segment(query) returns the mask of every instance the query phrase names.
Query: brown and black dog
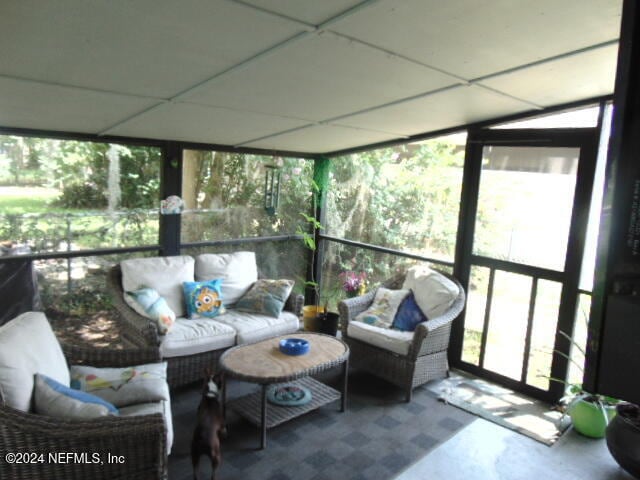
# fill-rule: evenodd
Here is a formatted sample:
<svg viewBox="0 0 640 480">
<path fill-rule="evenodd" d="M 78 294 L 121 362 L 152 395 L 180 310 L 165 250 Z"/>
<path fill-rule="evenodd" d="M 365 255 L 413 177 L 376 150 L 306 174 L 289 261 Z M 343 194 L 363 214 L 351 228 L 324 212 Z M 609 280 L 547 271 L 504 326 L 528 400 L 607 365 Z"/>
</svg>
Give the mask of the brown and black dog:
<svg viewBox="0 0 640 480">
<path fill-rule="evenodd" d="M 198 465 L 200 458 L 204 455 L 210 459 L 212 471 L 211 479 L 216 480 L 216 471 L 221 462 L 220 438 L 226 436 L 226 430 L 223 417 L 221 392 L 219 386 L 221 382 L 220 375 L 214 375 L 207 369 L 204 382 L 202 396 L 197 413 L 197 423 L 193 435 L 191 447 L 191 456 L 195 480 L 198 480 Z"/>
</svg>

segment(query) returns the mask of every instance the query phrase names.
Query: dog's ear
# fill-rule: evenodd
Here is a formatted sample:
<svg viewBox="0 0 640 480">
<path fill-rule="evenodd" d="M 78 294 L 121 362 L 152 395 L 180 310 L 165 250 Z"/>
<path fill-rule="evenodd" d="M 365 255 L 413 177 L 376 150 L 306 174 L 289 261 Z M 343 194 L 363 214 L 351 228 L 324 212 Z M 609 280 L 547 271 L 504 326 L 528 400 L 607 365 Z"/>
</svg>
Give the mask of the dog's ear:
<svg viewBox="0 0 640 480">
<path fill-rule="evenodd" d="M 206 379 L 210 379 L 208 378 L 212 377 L 213 373 L 210 367 L 208 366 L 203 369 L 204 371 L 205 380 Z"/>
</svg>

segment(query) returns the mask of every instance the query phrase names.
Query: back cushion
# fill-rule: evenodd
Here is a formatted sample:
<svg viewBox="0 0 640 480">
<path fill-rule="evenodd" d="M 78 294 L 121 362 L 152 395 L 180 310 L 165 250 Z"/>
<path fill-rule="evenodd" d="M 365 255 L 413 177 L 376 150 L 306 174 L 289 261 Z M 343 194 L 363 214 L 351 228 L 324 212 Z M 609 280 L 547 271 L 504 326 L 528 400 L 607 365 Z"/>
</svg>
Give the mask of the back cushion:
<svg viewBox="0 0 640 480">
<path fill-rule="evenodd" d="M 32 396 L 34 388 L 34 374 L 39 373 L 45 375 L 68 387 L 70 383 L 70 377 L 66 361 L 59 343 L 48 321 L 42 312 L 27 312 L 12 320 L 0 328 L 0 392 L 4 400 L 9 406 L 26 412 L 31 410 Z"/>
<path fill-rule="evenodd" d="M 121 262 L 122 280 L 123 291 L 128 292 L 137 290 L 143 287 L 149 287 L 155 289 L 166 301 L 171 310 L 179 317 L 185 317 L 185 304 L 182 283 L 186 281 L 194 282 L 194 259 L 189 256 L 174 256 L 172 257 L 156 257 L 125 260 Z M 143 316 L 148 316 L 140 305 L 130 296 L 125 294 L 124 298 L 128 305 Z"/>
<path fill-rule="evenodd" d="M 442 274 L 422 265 L 418 265 L 410 268 L 407 272 L 402 288 L 412 290 L 417 304 L 428 319 L 433 319 L 444 313 L 453 303 L 459 294 L 459 290 L 457 285 Z"/>
<path fill-rule="evenodd" d="M 222 292 L 222 300 L 225 305 L 233 305 L 244 295 L 258 278 L 257 266 L 254 252 L 241 251 L 227 254 L 202 254 L 196 257 L 195 273 L 196 281 L 206 281 L 216 279 L 222 279 L 221 294 Z"/>
</svg>

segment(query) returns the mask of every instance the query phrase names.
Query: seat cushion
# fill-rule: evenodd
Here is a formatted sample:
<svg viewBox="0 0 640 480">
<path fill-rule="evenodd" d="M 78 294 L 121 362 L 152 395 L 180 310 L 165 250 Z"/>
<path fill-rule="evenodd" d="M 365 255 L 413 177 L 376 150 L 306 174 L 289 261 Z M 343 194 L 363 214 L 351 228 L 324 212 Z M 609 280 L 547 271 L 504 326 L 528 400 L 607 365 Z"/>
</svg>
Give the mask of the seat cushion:
<svg viewBox="0 0 640 480">
<path fill-rule="evenodd" d="M 189 256 L 174 256 L 172 257 L 156 257 L 129 259 L 121 262 L 122 280 L 122 287 L 125 292 L 132 292 L 144 287 L 153 288 L 165 299 L 170 309 L 179 317 L 185 317 L 185 305 L 182 282 L 194 282 L 194 259 Z M 133 298 L 125 294 L 125 300 L 129 306 L 145 317 L 151 318 Z"/>
<path fill-rule="evenodd" d="M 32 396 L 34 388 L 34 374 L 39 373 L 47 376 L 67 387 L 70 385 L 70 378 L 67 364 L 60 345 L 48 321 L 42 312 L 26 312 L 0 327 L 0 395 L 9 406 L 25 412 L 30 411 L 32 406 Z"/>
<path fill-rule="evenodd" d="M 235 304 L 249 289 L 253 283 L 257 281 L 258 275 L 255 252 L 242 251 L 233 253 L 219 254 L 203 254 L 196 256 L 195 263 L 195 277 L 196 281 L 205 281 L 217 279 L 222 279 L 221 294 L 222 292 L 222 300 L 225 306 L 229 306 Z"/>
<path fill-rule="evenodd" d="M 349 322 L 347 330 L 348 336 L 368 344 L 402 355 L 406 355 L 413 340 L 413 332 L 408 332 L 390 329 L 383 327 L 379 327 L 356 321 Z"/>
<path fill-rule="evenodd" d="M 419 265 L 410 268 L 407 272 L 402 288 L 412 290 L 415 296 L 416 302 L 422 311 L 428 319 L 433 319 L 443 314 L 453 303 L 459 294 L 459 290 L 457 285 L 445 276 L 423 265 Z"/>
<path fill-rule="evenodd" d="M 144 403 L 120 408 L 120 416 L 135 416 L 155 414 L 159 413 L 163 415 L 167 429 L 167 454 L 170 454 L 172 446 L 174 435 L 172 421 L 172 415 L 170 403 L 170 399 L 165 401 Z"/>
<path fill-rule="evenodd" d="M 163 339 L 160 345 L 160 351 L 163 358 L 169 358 L 201 353 L 208 351 L 231 347 L 236 343 L 236 330 L 220 321 L 226 314 L 213 319 L 203 318 L 188 319 L 182 318 L 178 318 L 172 329 Z"/>
<path fill-rule="evenodd" d="M 233 309 L 228 309 L 226 313 L 216 318 L 216 321 L 223 323 L 234 329 L 237 333 L 237 340 L 237 344 L 252 343 L 263 339 L 295 332 L 299 329 L 299 321 L 297 316 L 291 312 L 283 311 L 277 318 L 265 315 L 258 314 L 240 311 Z"/>
</svg>

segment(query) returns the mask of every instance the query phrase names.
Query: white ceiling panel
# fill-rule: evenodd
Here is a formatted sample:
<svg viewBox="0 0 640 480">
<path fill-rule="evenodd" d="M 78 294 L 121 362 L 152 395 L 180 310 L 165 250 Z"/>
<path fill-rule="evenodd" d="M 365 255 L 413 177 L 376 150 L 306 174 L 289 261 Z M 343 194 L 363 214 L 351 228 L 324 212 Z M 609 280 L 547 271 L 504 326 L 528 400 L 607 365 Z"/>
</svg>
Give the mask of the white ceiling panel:
<svg viewBox="0 0 640 480">
<path fill-rule="evenodd" d="M 482 81 L 481 83 L 490 87 L 533 102 L 542 106 L 551 106 L 576 100 L 595 97 L 608 94 L 613 91 L 615 80 L 615 71 L 618 47 L 614 45 L 557 60 Z"/>
<path fill-rule="evenodd" d="M 364 128 L 379 129 L 393 127 L 396 132 L 406 135 L 411 135 L 448 128 L 525 111 L 532 110 L 530 106 L 475 86 L 462 86 L 421 98 L 341 119 L 338 124 Z"/>
<path fill-rule="evenodd" d="M 533 105 L 552 106 L 612 93 L 620 15 L 622 0 L 187 0 L 92 0 L 0 1 L 0 126 L 234 145 L 311 152 L 334 151 L 437 130 L 530 110 Z M 466 79 L 484 82 L 487 88 L 459 86 Z M 308 25 L 320 25 L 336 16 L 340 17 L 315 33 Z M 148 109 L 162 100 L 171 100 L 158 108 Z M 284 133 L 312 123 L 319 125 Z M 503 96 L 487 89 L 503 90 Z"/>
<path fill-rule="evenodd" d="M 282 49 L 235 72 L 220 78 L 187 97 L 189 101 L 320 121 L 438 88 L 455 82 L 451 77 L 331 34 L 315 35 Z"/>
<path fill-rule="evenodd" d="M 542 0 L 530 1 L 496 0 L 383 0 L 331 26 L 332 30 L 375 44 L 469 79 L 479 77 L 618 38 L 622 0 Z"/>
<path fill-rule="evenodd" d="M 361 0 L 258 0 L 243 0 L 248 4 L 254 5 L 282 15 L 288 16 L 309 24 L 318 25 L 340 14 L 361 2 Z"/>
<path fill-rule="evenodd" d="M 46 85 L 9 79 L 0 77 L 0 126 L 86 133 L 97 133 L 126 116 L 151 106 L 153 101 L 133 97 Z"/>
<path fill-rule="evenodd" d="M 301 152 L 318 153 L 326 152 L 380 142 L 396 138 L 396 136 L 383 133 L 338 126 L 318 125 L 249 143 L 243 146 L 256 148 L 293 150 Z"/>
<path fill-rule="evenodd" d="M 0 74 L 114 91 L 169 98 L 189 87 L 299 32 L 300 28 L 291 23 L 224 0 L 207 1 L 191 0 L 172 1 L 140 0 L 125 2 L 115 2 L 111 0 L 23 0 L 0 2 Z"/>
<path fill-rule="evenodd" d="M 303 125 L 306 123 L 291 119 L 219 108 L 204 107 L 196 105 L 176 103 L 167 103 L 146 114 L 110 131 L 109 135 L 126 135 L 145 138 L 164 139 L 169 138 L 185 141 L 234 145 L 252 139 L 276 133 Z"/>
</svg>

